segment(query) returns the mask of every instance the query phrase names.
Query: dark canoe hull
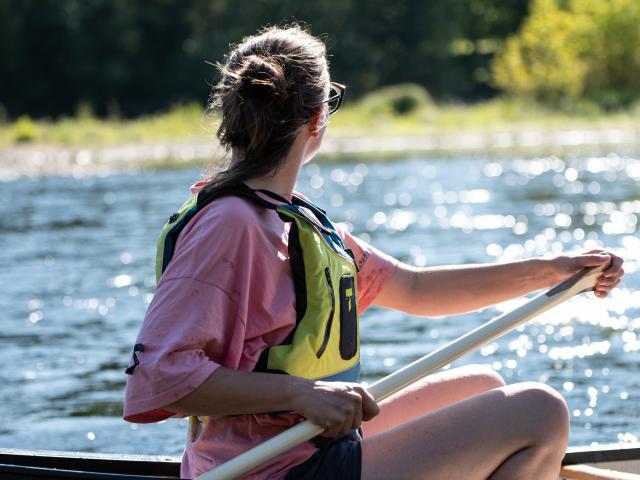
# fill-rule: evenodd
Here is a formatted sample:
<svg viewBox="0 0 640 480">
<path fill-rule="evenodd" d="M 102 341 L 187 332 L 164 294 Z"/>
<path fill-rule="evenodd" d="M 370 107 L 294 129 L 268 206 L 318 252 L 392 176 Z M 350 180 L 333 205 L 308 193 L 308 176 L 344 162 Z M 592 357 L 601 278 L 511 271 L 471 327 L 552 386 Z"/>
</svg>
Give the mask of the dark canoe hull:
<svg viewBox="0 0 640 480">
<path fill-rule="evenodd" d="M 75 452 L 41 451 L 10 449 L 0 449 L 0 479 L 73 479 L 96 480 L 111 480 L 115 479 L 132 480 L 178 479 L 180 471 L 180 459 L 175 457 L 107 454 L 95 454 Z"/>
<path fill-rule="evenodd" d="M 80 453 L 47 451 L 38 451 L 11 449 L 0 449 L 0 479 L 65 479 L 110 480 L 116 479 L 129 480 L 163 480 L 179 478 L 179 458 L 173 457 Z M 592 447 L 574 447 L 569 449 L 563 463 L 567 465 L 586 464 L 605 467 L 627 472 L 640 473 L 640 444 L 619 445 Z"/>
</svg>

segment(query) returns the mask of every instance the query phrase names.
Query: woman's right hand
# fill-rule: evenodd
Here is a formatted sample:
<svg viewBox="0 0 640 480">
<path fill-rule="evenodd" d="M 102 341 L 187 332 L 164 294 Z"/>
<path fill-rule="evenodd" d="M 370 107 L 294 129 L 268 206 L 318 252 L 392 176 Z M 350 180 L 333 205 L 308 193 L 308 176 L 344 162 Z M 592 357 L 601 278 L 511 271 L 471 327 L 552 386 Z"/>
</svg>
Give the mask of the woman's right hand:
<svg viewBox="0 0 640 480">
<path fill-rule="evenodd" d="M 379 413 L 379 408 L 374 398 L 363 386 L 357 383 L 313 381 L 305 380 L 296 383 L 293 393 L 294 410 L 315 424 L 326 428 L 322 435 L 329 437 L 345 434 L 349 431 L 360 427 L 361 422 L 370 420 Z"/>
</svg>

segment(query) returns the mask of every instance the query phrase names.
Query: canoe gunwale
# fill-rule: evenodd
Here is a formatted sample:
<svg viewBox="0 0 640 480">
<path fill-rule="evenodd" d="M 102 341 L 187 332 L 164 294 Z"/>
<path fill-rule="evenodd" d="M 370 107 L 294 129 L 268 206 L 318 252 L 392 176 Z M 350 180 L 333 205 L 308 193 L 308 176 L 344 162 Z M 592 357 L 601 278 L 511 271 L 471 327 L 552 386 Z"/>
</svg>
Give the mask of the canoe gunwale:
<svg viewBox="0 0 640 480">
<path fill-rule="evenodd" d="M 91 480 L 171 480 L 180 478 L 176 476 L 138 475 L 132 475 L 121 473 L 111 473 L 90 471 L 61 469 L 46 467 L 37 467 L 18 465 L 0 464 L 0 478 L 13 478 L 17 479 L 24 478 L 74 479 Z"/>
<path fill-rule="evenodd" d="M 117 478 L 130 480 L 175 479 L 179 478 L 180 468 L 180 459 L 176 457 L 141 455 L 107 454 L 95 453 L 13 449 L 0 448 L 0 478 L 22 478 L 15 475 L 21 475 L 25 478 L 77 478 L 97 480 L 104 480 Z"/>
<path fill-rule="evenodd" d="M 589 464 L 593 464 L 609 462 L 615 462 L 640 459 L 640 443 L 631 443 L 629 444 L 618 444 L 590 446 L 570 447 L 567 451 L 562 463 L 564 465 Z"/>
<path fill-rule="evenodd" d="M 0 448 L 0 478 L 75 478 L 89 480 L 109 480 L 113 479 L 134 480 L 158 480 L 179 479 L 180 461 L 179 457 L 161 456 L 112 454 L 13 449 Z M 640 443 L 636 444 L 622 444 L 574 447 L 569 448 L 563 461 L 563 465 L 594 464 L 609 462 L 622 462 L 632 460 L 640 460 Z"/>
</svg>

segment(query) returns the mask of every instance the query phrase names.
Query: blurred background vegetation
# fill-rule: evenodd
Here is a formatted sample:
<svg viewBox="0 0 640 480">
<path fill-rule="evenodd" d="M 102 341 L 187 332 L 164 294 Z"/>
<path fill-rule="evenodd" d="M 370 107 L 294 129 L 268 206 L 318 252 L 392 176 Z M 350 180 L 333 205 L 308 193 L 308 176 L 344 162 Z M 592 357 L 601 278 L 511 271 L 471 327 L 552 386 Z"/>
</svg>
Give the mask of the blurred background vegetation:
<svg viewBox="0 0 640 480">
<path fill-rule="evenodd" d="M 348 85 L 349 108 L 333 122 L 338 133 L 355 134 L 384 124 L 386 134 L 408 134 L 479 125 L 500 126 L 543 121 L 547 124 L 601 120 L 626 121 L 640 117 L 640 0 L 407 0 L 329 0 L 310 2 L 295 0 L 254 0 L 242 2 L 227 0 L 152 0 L 138 3 L 125 0 L 0 0 L 0 144 L 31 142 L 71 144 L 107 143 L 210 135 L 214 126 L 200 130 L 203 110 L 217 72 L 204 62 L 221 60 L 231 44 L 267 25 L 302 22 L 327 41 L 333 78 Z"/>
<path fill-rule="evenodd" d="M 531 96 L 548 104 L 561 107 L 570 107 L 581 100 L 591 101 L 595 106 L 608 110 L 623 108 L 636 101 L 640 93 L 640 0 L 534 0 L 530 14 L 525 20 L 517 35 L 511 36 L 495 58 L 493 65 L 495 85 L 515 96 Z"/>
</svg>

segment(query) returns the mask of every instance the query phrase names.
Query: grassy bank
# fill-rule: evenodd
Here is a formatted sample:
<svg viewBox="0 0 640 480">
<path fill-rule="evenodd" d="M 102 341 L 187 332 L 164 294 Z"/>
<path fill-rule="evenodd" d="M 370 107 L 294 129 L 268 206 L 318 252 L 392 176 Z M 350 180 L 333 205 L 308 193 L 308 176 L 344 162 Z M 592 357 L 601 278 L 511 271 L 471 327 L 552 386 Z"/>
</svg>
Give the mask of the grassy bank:
<svg viewBox="0 0 640 480">
<path fill-rule="evenodd" d="M 603 112 L 593 105 L 583 104 L 564 110 L 554 110 L 532 102 L 501 98 L 471 105 L 461 104 L 436 105 L 419 87 L 409 85 L 392 87 L 375 92 L 356 102 L 348 103 L 331 119 L 332 137 L 389 137 L 451 134 L 460 131 L 486 133 L 494 132 L 543 131 L 578 128 L 607 128 L 630 127 L 640 124 L 640 105 L 615 113 Z M 20 145 L 47 145 L 76 147 L 80 146 L 95 147 L 108 145 L 156 142 L 203 141 L 216 135 L 217 119 L 205 113 L 201 105 L 191 104 L 176 106 L 165 112 L 129 120 L 117 119 L 98 119 L 85 109 L 73 117 L 34 121 L 25 116 L 13 122 L 0 124 L 0 149 Z"/>
</svg>

